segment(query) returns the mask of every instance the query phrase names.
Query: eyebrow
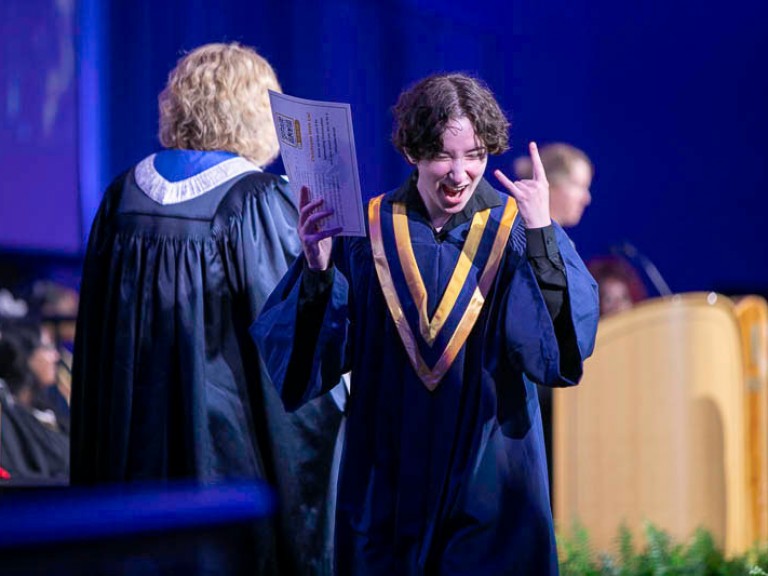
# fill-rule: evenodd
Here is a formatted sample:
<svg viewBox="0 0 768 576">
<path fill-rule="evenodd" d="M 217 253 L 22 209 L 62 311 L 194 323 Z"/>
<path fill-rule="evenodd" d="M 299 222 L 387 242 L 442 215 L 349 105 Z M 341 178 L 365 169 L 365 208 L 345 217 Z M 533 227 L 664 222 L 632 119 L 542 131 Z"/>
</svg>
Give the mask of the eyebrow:
<svg viewBox="0 0 768 576">
<path fill-rule="evenodd" d="M 485 146 L 478 146 L 476 147 L 466 151 L 465 154 L 476 152 L 487 152 L 487 147 Z M 444 150 L 440 150 L 437 154 L 450 155 L 447 151 L 443 149 Z"/>
</svg>

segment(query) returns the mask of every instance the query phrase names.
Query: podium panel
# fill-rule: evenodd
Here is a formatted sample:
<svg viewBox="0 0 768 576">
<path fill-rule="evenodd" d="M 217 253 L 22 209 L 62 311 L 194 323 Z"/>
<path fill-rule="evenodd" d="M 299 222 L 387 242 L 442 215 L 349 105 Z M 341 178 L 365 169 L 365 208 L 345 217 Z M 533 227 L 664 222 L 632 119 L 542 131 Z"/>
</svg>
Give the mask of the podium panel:
<svg viewBox="0 0 768 576">
<path fill-rule="evenodd" d="M 577 518 L 587 529 L 596 549 L 613 551 L 621 523 L 638 536 L 648 521 L 680 540 L 687 539 L 699 525 L 709 530 L 728 554 L 744 551 L 753 542 L 748 494 L 746 409 L 740 333 L 732 300 L 713 294 L 694 293 L 647 301 L 624 313 L 601 320 L 594 356 L 587 361 L 583 381 L 577 388 L 556 390 L 553 399 L 554 501 L 557 526 L 566 531 Z"/>
<path fill-rule="evenodd" d="M 753 295 L 740 298 L 733 309 L 739 324 L 742 347 L 742 356 L 744 365 L 747 441 L 747 490 L 750 510 L 749 527 L 751 539 L 763 542 L 768 541 L 768 304 L 764 298 Z"/>
</svg>

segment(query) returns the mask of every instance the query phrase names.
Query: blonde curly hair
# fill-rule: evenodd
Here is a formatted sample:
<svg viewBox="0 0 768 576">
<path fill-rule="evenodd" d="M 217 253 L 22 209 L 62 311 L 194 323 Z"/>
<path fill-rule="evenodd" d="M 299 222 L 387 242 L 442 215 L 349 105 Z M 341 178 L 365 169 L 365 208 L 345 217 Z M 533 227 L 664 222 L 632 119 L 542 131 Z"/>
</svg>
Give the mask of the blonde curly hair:
<svg viewBox="0 0 768 576">
<path fill-rule="evenodd" d="M 167 85 L 159 96 L 159 140 L 165 148 L 200 150 L 223 150 L 236 153 L 264 167 L 275 158 L 279 151 L 278 139 L 274 128 L 267 89 L 281 91 L 275 72 L 267 61 L 252 49 L 235 43 L 214 43 L 199 47 L 182 57 L 169 75 Z"/>
</svg>

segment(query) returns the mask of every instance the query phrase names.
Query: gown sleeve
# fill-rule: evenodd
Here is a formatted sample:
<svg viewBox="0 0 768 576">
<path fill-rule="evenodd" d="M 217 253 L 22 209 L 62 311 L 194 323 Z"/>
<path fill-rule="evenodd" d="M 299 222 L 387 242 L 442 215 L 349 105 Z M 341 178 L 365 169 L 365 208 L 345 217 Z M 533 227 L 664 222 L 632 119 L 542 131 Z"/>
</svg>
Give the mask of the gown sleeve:
<svg viewBox="0 0 768 576">
<path fill-rule="evenodd" d="M 329 390 L 338 384 L 343 373 L 347 371 L 346 360 L 346 349 L 350 323 L 348 304 L 349 285 L 343 271 L 336 267 L 321 275 L 306 268 L 304 257 L 300 256 L 273 292 L 257 320 L 251 328 L 251 334 L 258 346 L 270 376 L 288 410 L 294 410 L 313 398 Z M 334 263 L 343 262 L 343 241 L 337 239 L 334 244 Z"/>
<path fill-rule="evenodd" d="M 91 228 L 83 265 L 80 290 L 80 304 L 77 321 L 72 373 L 70 450 L 70 476 L 72 485 L 93 482 L 97 475 L 97 457 L 92 447 L 98 428 L 98 421 L 104 414 L 99 408 L 103 390 L 88 388 L 98 381 L 104 342 L 102 331 L 106 321 L 99 312 L 109 291 L 106 283 L 104 269 L 108 265 L 105 259 L 105 246 L 109 246 L 113 228 L 112 223 L 127 173 L 114 180 L 105 193 Z"/>
<path fill-rule="evenodd" d="M 597 286 L 566 234 L 559 226 L 554 225 L 557 244 L 564 265 L 567 285 L 561 309 L 554 320 L 548 307 L 535 271 L 525 255 L 525 234 L 519 226 L 512 233 L 511 244 L 512 256 L 507 261 L 506 277 L 508 282 L 503 294 L 504 299 L 502 328 L 507 352 L 511 362 L 522 369 L 529 378 L 538 383 L 548 386 L 571 386 L 577 384 L 583 372 L 583 361 L 592 354 L 599 313 L 598 306 Z"/>
<path fill-rule="evenodd" d="M 286 183 L 281 179 L 265 183 L 255 179 L 252 184 L 253 190 L 243 200 L 241 217 L 231 218 L 229 222 L 223 222 L 219 225 L 229 227 L 228 233 L 223 236 L 227 245 L 223 251 L 226 270 L 233 293 L 243 307 L 242 312 L 247 315 L 247 326 L 256 318 L 274 287 L 297 257 L 301 249 L 296 227 L 298 218 L 298 212 Z M 224 208 L 219 211 L 225 213 L 228 209 Z"/>
</svg>

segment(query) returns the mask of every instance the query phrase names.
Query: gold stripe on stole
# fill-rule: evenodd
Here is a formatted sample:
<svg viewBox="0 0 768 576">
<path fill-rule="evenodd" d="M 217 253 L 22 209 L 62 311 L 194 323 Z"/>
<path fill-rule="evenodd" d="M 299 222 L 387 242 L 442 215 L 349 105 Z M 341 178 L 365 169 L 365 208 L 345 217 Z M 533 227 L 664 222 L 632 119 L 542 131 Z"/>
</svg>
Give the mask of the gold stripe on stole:
<svg viewBox="0 0 768 576">
<path fill-rule="evenodd" d="M 393 282 L 382 239 L 380 213 L 382 195 L 371 200 L 369 204 L 369 217 L 372 251 L 378 278 L 389 310 L 405 348 L 409 360 L 426 387 L 431 391 L 435 389 L 458 355 L 478 318 L 491 284 L 497 273 L 517 211 L 517 206 L 512 198 L 508 198 L 488 260 L 468 306 L 442 354 L 431 371 L 421 356 L 413 333 L 404 313 Z M 489 211 L 482 211 L 486 213 L 483 220 L 479 222 L 473 217 L 472 227 L 477 221 L 480 232 L 478 244 L 487 223 Z M 449 286 L 453 283 L 457 274 L 464 274 L 464 279 L 458 287 L 457 295 L 468 275 L 461 271 L 458 262 Z M 465 247 L 460 258 L 470 255 L 475 256 L 478 247 Z M 398 254 L 402 260 L 404 252 L 400 244 L 401 236 L 396 232 L 396 242 L 398 246 Z M 418 281 L 423 289 L 423 281 L 418 271 L 414 255 L 413 262 Z M 405 252 L 409 260 L 413 253 L 408 233 L 408 248 Z M 445 315 L 446 319 L 453 307 L 456 297 L 454 296 Z M 444 317 L 434 335 L 438 334 L 445 321 Z M 465 243 L 469 243 L 472 232 L 472 228 Z M 441 308 L 446 300 L 445 295 L 440 303 Z M 408 277 L 409 287 L 413 296 L 413 290 Z M 398 204 L 394 204 L 394 209 L 398 210 Z M 401 214 L 405 215 L 404 206 Z M 407 227 L 407 219 L 403 222 Z M 404 270 L 407 264 L 403 263 Z M 424 304 L 426 308 L 426 295 Z"/>
<path fill-rule="evenodd" d="M 428 317 L 427 304 L 427 292 L 417 264 L 411 241 L 405 205 L 396 202 L 393 206 L 393 214 L 395 238 L 398 253 L 409 290 L 418 310 L 420 332 L 425 341 L 431 346 L 447 320 L 467 279 L 486 227 L 491 209 L 477 212 L 474 216 L 466 239 L 447 287 L 431 321 Z"/>
<path fill-rule="evenodd" d="M 380 206 L 383 195 L 371 199 L 369 206 L 369 223 L 373 258 L 381 287 L 391 315 L 412 365 L 421 379 L 426 383 L 431 372 L 421 357 L 413 334 L 403 312 L 401 304 L 392 280 L 391 273 L 384 249 L 381 232 L 380 213 Z"/>
</svg>

